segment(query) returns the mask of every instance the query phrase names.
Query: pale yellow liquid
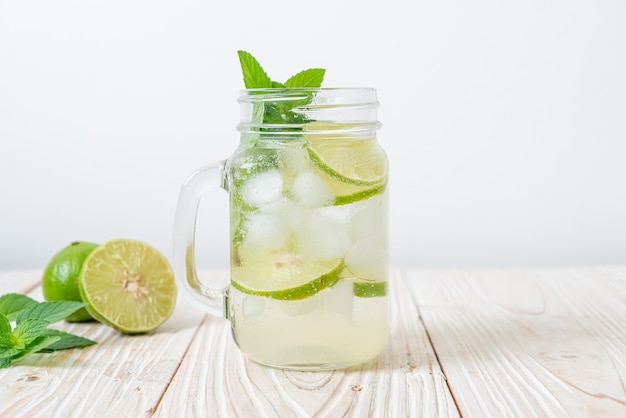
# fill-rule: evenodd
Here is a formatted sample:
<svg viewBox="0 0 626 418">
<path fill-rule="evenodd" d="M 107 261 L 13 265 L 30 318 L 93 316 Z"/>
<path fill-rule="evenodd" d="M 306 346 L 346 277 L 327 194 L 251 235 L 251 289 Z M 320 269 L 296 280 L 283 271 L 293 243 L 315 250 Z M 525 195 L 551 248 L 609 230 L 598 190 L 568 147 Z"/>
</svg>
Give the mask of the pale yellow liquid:
<svg viewBox="0 0 626 418">
<path fill-rule="evenodd" d="M 348 280 L 304 300 L 292 301 L 284 301 L 244 294 L 232 288 L 229 293 L 230 309 L 233 336 L 240 349 L 254 361 L 266 365 L 304 370 L 309 369 L 334 369 L 365 362 L 377 356 L 385 347 L 388 335 L 387 297 L 362 298 L 347 294 L 351 289 L 351 284 Z"/>
<path fill-rule="evenodd" d="M 228 312 L 234 339 L 242 351 L 256 362 L 277 367 L 310 370 L 339 368 L 365 362 L 375 357 L 384 349 L 388 334 L 387 298 L 384 291 L 372 294 L 355 293 L 354 282 L 385 284 L 388 272 L 387 235 L 387 191 L 377 189 L 373 195 L 360 196 L 359 192 L 369 192 L 373 186 L 351 184 L 322 170 L 311 160 L 301 142 L 290 142 L 279 147 L 243 148 L 231 165 L 231 235 L 233 239 L 231 259 L 231 280 L 245 289 L 230 286 Z M 337 268 L 341 268 L 338 281 L 314 294 L 303 297 L 271 298 L 254 290 L 297 288 Z M 313 275 L 291 283 L 279 283 L 285 277 L 275 274 L 287 265 L 302 267 L 302 272 L 317 271 Z M 360 155 L 353 155 L 351 147 L 379 149 L 374 139 L 353 144 L 347 143 L 344 151 L 350 163 Z M 347 195 L 358 196 L 338 204 L 339 197 Z M 375 161 L 365 163 L 382 166 L 385 162 Z M 326 267 L 320 271 L 315 270 L 320 263 Z"/>
</svg>

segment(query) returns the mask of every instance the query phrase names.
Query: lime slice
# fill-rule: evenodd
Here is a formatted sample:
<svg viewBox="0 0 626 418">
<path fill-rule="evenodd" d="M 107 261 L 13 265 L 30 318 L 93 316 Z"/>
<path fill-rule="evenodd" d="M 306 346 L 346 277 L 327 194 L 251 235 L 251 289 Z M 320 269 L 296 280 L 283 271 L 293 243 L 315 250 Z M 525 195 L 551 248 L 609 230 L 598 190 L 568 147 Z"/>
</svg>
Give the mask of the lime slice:
<svg viewBox="0 0 626 418">
<path fill-rule="evenodd" d="M 374 139 L 364 140 L 329 139 L 309 140 L 306 145 L 311 161 L 324 172 L 340 182 L 360 186 L 373 186 L 383 182 L 387 173 L 386 158 L 382 150 Z"/>
<path fill-rule="evenodd" d="M 251 259 L 243 260 L 241 265 L 232 269 L 232 286 L 244 293 L 282 300 L 300 300 L 311 296 L 336 283 L 343 268 L 343 260 L 328 260 L 304 263 L 296 256 L 288 254 L 265 254 Z"/>
<path fill-rule="evenodd" d="M 354 282 L 353 287 L 354 295 L 358 297 L 381 297 L 386 295 L 387 286 L 387 282 L 384 281 L 380 282 L 373 282 L 364 281 L 360 282 Z"/>
<path fill-rule="evenodd" d="M 350 140 L 338 138 L 331 139 L 309 139 L 305 146 L 312 165 L 318 169 L 321 175 L 327 182 L 333 190 L 336 196 L 335 205 L 343 205 L 365 199 L 384 192 L 386 187 L 387 161 L 385 154 L 374 139 Z"/>
<path fill-rule="evenodd" d="M 386 187 L 386 183 L 382 183 L 375 186 L 352 194 L 341 196 L 336 197 L 334 202 L 334 206 L 344 205 L 353 203 L 358 201 L 367 199 L 374 196 L 381 194 L 385 191 Z"/>
<path fill-rule="evenodd" d="M 79 287 L 83 301 L 87 304 L 87 311 L 96 319 L 124 333 L 132 334 L 149 332 L 157 328 L 171 315 L 175 306 L 177 290 L 172 270 L 166 258 L 154 248 L 140 241 L 124 239 L 115 239 L 107 242 L 95 249 L 84 261 L 79 280 Z"/>
</svg>

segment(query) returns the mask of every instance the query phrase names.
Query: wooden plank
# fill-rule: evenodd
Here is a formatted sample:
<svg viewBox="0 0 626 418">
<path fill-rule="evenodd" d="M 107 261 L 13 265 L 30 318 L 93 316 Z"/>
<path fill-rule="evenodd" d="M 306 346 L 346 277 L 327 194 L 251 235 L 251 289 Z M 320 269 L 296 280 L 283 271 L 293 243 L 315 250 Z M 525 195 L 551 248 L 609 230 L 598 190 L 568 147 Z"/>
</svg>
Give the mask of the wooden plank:
<svg viewBox="0 0 626 418">
<path fill-rule="evenodd" d="M 98 344 L 87 348 L 62 351 L 50 354 L 35 354 L 14 365 L 0 370 L 0 417 L 60 416 L 66 417 L 101 416 L 139 417 L 151 415 L 181 362 L 194 335 L 204 315 L 194 310 L 179 299 L 176 309 L 171 318 L 155 332 L 146 335 L 132 336 L 124 335 L 104 325 L 95 322 L 78 324 L 60 323 L 57 328 L 95 340 Z M 28 294 L 39 301 L 43 298 L 39 287 Z M 4 284 L 0 281 L 0 289 L 5 292 Z"/>
<path fill-rule="evenodd" d="M 43 272 L 42 270 L 14 270 L 10 271 L 0 271 L 0 295 L 7 293 L 19 293 L 26 294 L 34 288 L 40 283 Z"/>
<path fill-rule="evenodd" d="M 157 417 L 184 416 L 272 417 L 337 417 L 341 416 L 368 417 L 397 417 L 402 416 L 421 417 L 457 417 L 457 411 L 418 315 L 417 308 L 413 305 L 402 277 L 394 273 L 391 282 L 391 336 L 386 352 L 369 364 L 340 371 L 320 372 L 305 372 L 287 371 L 260 366 L 246 359 L 238 350 L 232 339 L 228 322 L 220 319 L 206 318 L 161 403 L 156 413 Z"/>
<path fill-rule="evenodd" d="M 462 415 L 493 417 L 515 416 L 576 417 L 626 417 L 626 267 L 591 267 L 574 269 L 441 271 L 414 271 L 410 273 L 411 285 L 432 342 Z"/>
</svg>

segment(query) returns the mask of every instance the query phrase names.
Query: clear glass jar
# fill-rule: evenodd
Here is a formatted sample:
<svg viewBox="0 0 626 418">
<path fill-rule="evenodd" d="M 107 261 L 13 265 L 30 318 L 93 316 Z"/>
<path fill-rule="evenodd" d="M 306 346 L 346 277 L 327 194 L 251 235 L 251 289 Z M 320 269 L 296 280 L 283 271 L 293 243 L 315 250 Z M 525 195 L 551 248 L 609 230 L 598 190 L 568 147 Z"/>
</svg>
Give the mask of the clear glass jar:
<svg viewBox="0 0 626 418">
<path fill-rule="evenodd" d="M 382 351 L 387 341 L 388 218 L 387 159 L 376 138 L 378 127 L 376 90 L 363 88 L 331 89 L 255 89 L 242 91 L 239 100 L 241 108 L 241 143 L 230 158 L 210 165 L 193 174 L 182 188 L 177 212 L 174 262 L 181 291 L 198 307 L 214 314 L 222 312 L 231 322 L 233 337 L 240 349 L 254 361 L 270 366 L 305 370 L 341 368 L 371 360 Z M 195 218 L 200 197 L 211 187 L 222 187 L 230 193 L 230 287 L 221 291 L 212 291 L 197 279 L 193 254 Z"/>
</svg>

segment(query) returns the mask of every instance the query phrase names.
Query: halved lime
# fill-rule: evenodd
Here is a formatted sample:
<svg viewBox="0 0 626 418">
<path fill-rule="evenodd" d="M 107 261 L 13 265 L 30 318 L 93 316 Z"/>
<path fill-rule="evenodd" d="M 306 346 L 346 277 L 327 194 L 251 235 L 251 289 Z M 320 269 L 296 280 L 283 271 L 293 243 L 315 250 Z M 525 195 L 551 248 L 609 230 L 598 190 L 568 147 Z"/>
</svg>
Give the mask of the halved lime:
<svg viewBox="0 0 626 418">
<path fill-rule="evenodd" d="M 253 258 L 243 259 L 241 265 L 233 268 L 231 272 L 232 276 L 231 283 L 233 287 L 245 293 L 282 300 L 300 300 L 313 295 L 328 287 L 333 286 L 339 279 L 343 266 L 343 260 L 328 260 L 304 263 L 299 257 L 289 254 L 281 254 L 267 253 L 258 255 Z"/>
<path fill-rule="evenodd" d="M 175 306 L 177 290 L 172 270 L 166 258 L 154 248 L 140 241 L 124 239 L 117 239 L 106 242 L 94 250 L 83 263 L 79 281 L 79 287 L 83 301 L 87 304 L 86 309 L 96 319 L 124 333 L 132 334 L 149 332 L 157 328 L 171 315 Z"/>
</svg>

